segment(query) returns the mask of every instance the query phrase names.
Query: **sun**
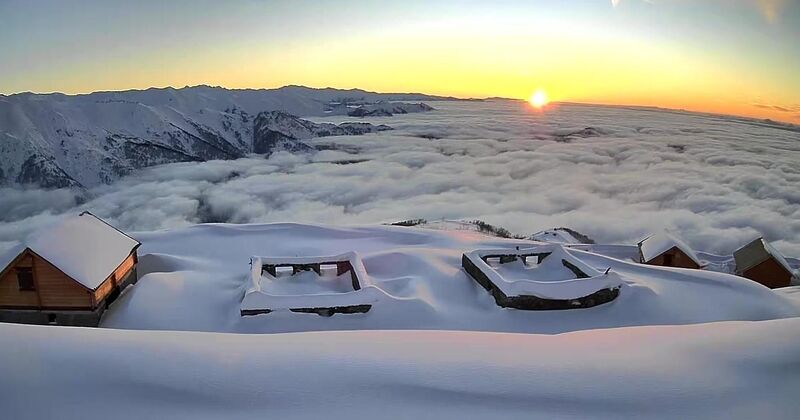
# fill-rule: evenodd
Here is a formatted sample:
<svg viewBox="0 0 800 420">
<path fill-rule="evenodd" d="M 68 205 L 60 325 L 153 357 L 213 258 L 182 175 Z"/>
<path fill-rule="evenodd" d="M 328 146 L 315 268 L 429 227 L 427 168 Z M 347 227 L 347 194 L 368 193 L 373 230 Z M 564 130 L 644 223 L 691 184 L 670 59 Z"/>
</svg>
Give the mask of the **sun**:
<svg viewBox="0 0 800 420">
<path fill-rule="evenodd" d="M 544 90 L 538 88 L 533 94 L 530 98 L 529 101 L 532 106 L 536 108 L 541 108 L 549 103 L 547 96 Z"/>
</svg>

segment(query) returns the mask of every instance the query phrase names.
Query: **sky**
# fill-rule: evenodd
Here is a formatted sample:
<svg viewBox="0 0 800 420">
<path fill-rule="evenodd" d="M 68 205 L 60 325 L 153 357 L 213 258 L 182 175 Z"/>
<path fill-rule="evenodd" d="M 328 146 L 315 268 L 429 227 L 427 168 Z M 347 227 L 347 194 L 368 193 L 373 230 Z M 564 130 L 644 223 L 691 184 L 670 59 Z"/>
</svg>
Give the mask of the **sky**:
<svg viewBox="0 0 800 420">
<path fill-rule="evenodd" d="M 448 1 L 417 1 L 387 2 L 346 0 L 334 1 L 92 1 L 0 0 L 0 93 L 39 92 L 85 93 L 94 91 L 205 84 L 236 88 L 265 88 L 296 84 L 318 87 L 360 88 L 382 92 L 411 91 L 467 97 L 527 97 L 540 88 L 554 101 L 656 106 L 758 117 L 800 123 L 800 0 L 702 0 Z"/>
</svg>

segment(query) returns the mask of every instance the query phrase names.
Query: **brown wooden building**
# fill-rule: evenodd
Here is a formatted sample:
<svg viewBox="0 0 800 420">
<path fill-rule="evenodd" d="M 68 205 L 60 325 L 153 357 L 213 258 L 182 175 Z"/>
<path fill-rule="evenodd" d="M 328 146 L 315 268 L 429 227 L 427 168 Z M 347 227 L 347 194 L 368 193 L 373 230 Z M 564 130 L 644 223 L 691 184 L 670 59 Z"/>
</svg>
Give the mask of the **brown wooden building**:
<svg viewBox="0 0 800 420">
<path fill-rule="evenodd" d="M 27 323 L 96 326 L 107 306 L 116 299 L 122 289 L 136 281 L 137 250 L 140 243 L 88 212 L 65 218 L 52 225 L 43 227 L 22 243 L 0 258 L 0 321 Z"/>
<path fill-rule="evenodd" d="M 790 286 L 794 281 L 798 280 L 797 276 L 779 251 L 778 251 L 762 238 L 758 238 L 733 253 L 736 266 L 736 274 L 755 281 L 771 288 L 776 288 Z"/>
<path fill-rule="evenodd" d="M 699 259 L 690 247 L 680 240 L 666 232 L 662 232 L 648 237 L 638 243 L 640 263 L 653 265 L 697 269 L 701 268 L 702 265 Z"/>
</svg>

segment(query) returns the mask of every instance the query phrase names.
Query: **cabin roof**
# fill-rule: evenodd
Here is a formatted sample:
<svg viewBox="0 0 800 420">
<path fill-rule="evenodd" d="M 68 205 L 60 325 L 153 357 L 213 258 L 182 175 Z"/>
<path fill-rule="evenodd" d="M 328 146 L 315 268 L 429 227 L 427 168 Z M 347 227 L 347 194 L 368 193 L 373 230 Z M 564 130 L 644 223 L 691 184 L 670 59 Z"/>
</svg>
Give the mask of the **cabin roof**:
<svg viewBox="0 0 800 420">
<path fill-rule="evenodd" d="M 648 262 L 673 248 L 677 248 L 685 254 L 698 265 L 701 265 L 699 258 L 689 246 L 679 239 L 670 234 L 669 232 L 664 231 L 652 235 L 639 242 L 639 248 L 644 262 Z"/>
<path fill-rule="evenodd" d="M 0 257 L 0 269 L 4 269 L 26 249 L 29 249 L 55 266 L 64 273 L 87 288 L 94 290 L 141 244 L 137 241 L 87 211 L 78 215 L 66 217 L 33 233 L 20 244 L 14 247 Z"/>
<path fill-rule="evenodd" d="M 741 273 L 771 258 L 772 258 L 788 272 L 793 273 L 792 269 L 781 253 L 777 250 L 768 242 L 762 238 L 758 238 L 734 252 L 734 257 L 736 265 L 736 272 Z"/>
<path fill-rule="evenodd" d="M 26 248 L 22 243 L 18 243 L 8 250 L 0 255 L 0 275 L 4 271 L 6 267 L 14 261 Z"/>
</svg>

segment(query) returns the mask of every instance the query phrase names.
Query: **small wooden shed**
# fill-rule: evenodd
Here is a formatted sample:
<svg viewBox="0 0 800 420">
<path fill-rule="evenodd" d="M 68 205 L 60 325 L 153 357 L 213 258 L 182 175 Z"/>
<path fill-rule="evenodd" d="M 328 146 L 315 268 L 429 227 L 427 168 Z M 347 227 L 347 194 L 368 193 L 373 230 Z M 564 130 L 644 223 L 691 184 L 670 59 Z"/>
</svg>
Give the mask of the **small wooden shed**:
<svg viewBox="0 0 800 420">
<path fill-rule="evenodd" d="M 25 323 L 96 326 L 108 304 L 112 302 L 126 286 L 136 282 L 137 249 L 140 243 L 87 211 L 75 216 L 67 217 L 34 233 L 22 243 L 0 257 L 0 321 Z"/>
<path fill-rule="evenodd" d="M 685 243 L 669 233 L 665 231 L 648 237 L 638 243 L 640 263 L 653 265 L 697 269 L 701 268 L 702 264 L 693 250 Z"/>
<path fill-rule="evenodd" d="M 736 274 L 755 281 L 771 288 L 776 288 L 790 286 L 793 282 L 798 280 L 797 276 L 781 253 L 770 244 L 762 238 L 758 238 L 734 252 L 734 258 L 736 265 Z"/>
</svg>

